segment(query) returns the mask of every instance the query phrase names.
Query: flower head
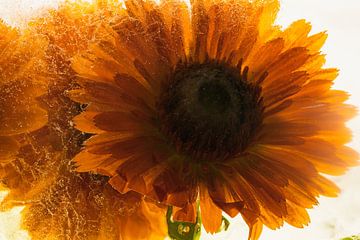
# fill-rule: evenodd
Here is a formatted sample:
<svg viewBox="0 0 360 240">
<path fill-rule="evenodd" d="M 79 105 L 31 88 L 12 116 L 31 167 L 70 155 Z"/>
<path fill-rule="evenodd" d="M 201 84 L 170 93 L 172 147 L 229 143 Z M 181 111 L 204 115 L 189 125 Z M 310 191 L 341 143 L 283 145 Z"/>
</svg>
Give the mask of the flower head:
<svg viewBox="0 0 360 240">
<path fill-rule="evenodd" d="M 7 26 L 0 19 L 0 116 L 0 164 L 10 162 L 16 154 L 19 146 L 16 137 L 20 134 L 33 131 L 43 126 L 47 121 L 47 112 L 40 107 L 37 98 L 45 92 L 47 82 L 45 76 L 38 76 L 36 73 L 44 71 L 44 65 L 43 61 L 39 60 L 44 54 L 44 48 L 47 44 L 45 40 L 39 37 L 31 36 L 28 32 L 21 36 L 18 31 Z"/>
<path fill-rule="evenodd" d="M 19 153 L 13 162 L 0 166 L 0 176 L 1 182 L 10 192 L 0 206 L 6 209 L 18 205 L 25 205 L 22 215 L 22 225 L 29 233 L 32 239 L 72 239 L 76 240 L 89 239 L 122 239 L 126 240 L 141 239 L 163 239 L 166 234 L 165 208 L 135 192 L 122 194 L 113 189 L 108 182 L 108 177 L 89 173 L 77 173 L 74 168 L 71 159 L 79 152 L 83 142 L 90 135 L 81 133 L 73 127 L 72 118 L 81 111 L 81 106 L 67 97 L 66 91 L 75 88 L 75 74 L 70 65 L 70 58 L 80 51 L 86 49 L 96 27 L 104 19 L 108 16 L 112 4 L 100 6 L 82 3 L 65 3 L 56 10 L 50 11 L 48 15 L 34 20 L 29 28 L 30 32 L 41 35 L 49 41 L 45 55 L 40 58 L 47 63 L 46 75 L 51 79 L 45 95 L 41 97 L 42 106 L 46 109 L 49 120 L 46 125 L 34 132 L 22 135 L 19 139 Z M 41 77 L 41 73 L 37 71 L 36 76 Z M 20 94 L 15 91 L 11 94 Z"/>
<path fill-rule="evenodd" d="M 181 221 L 194 221 L 196 213 L 195 206 L 199 199 L 202 221 L 207 231 L 213 233 L 220 228 L 223 211 L 233 217 L 240 213 L 251 229 L 249 239 L 259 239 L 263 224 L 272 229 L 280 227 L 286 222 L 298 228 L 310 223 L 307 209 L 316 204 L 319 195 L 336 196 L 339 189 L 321 174 L 339 175 L 355 164 L 358 157 L 356 152 L 345 145 L 352 137 L 344 123 L 355 114 L 354 107 L 343 102 L 349 97 L 345 92 L 330 89 L 338 73 L 337 69 L 323 69 L 325 58 L 319 51 L 326 38 L 325 32 L 309 36 L 311 25 L 303 20 L 297 21 L 284 31 L 273 24 L 279 7 L 277 0 L 240 1 L 236 0 L 214 1 L 195 0 L 191 2 L 191 12 L 183 1 L 174 0 L 162 1 L 158 4 L 151 1 L 127 0 L 125 12 L 97 29 L 97 42 L 91 45 L 88 51 L 73 59 L 73 68 L 79 75 L 80 88 L 72 91 L 72 99 L 87 105 L 85 111 L 75 118 L 76 127 L 83 132 L 94 134 L 85 144 L 85 148 L 75 158 L 81 172 L 92 171 L 110 176 L 112 186 L 120 192 L 136 191 L 165 204 L 174 206 L 174 219 Z"/>
</svg>

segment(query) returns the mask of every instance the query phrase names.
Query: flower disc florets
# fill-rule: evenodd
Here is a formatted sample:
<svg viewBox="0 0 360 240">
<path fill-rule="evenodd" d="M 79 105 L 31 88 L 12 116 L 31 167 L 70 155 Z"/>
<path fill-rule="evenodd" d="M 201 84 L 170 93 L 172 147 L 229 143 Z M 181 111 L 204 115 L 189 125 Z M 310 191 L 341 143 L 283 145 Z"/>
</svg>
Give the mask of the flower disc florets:
<svg viewBox="0 0 360 240">
<path fill-rule="evenodd" d="M 247 75 L 246 70 L 243 74 L 237 69 L 214 63 L 206 63 L 204 64 L 179 64 L 175 70 L 168 85 L 164 87 L 162 95 L 159 102 L 160 118 L 163 123 L 163 129 L 171 138 L 181 150 L 190 155 L 196 160 L 223 159 L 233 154 L 242 150 L 250 141 L 261 122 L 263 109 L 260 97 L 261 89 L 256 85 L 246 81 Z"/>
</svg>

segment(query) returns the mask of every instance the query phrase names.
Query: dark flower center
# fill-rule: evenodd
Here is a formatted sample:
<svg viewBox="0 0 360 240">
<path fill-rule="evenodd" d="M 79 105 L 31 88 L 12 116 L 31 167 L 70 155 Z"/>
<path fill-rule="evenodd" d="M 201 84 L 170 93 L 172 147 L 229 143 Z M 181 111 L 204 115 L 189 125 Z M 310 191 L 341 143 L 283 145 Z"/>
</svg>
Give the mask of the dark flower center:
<svg viewBox="0 0 360 240">
<path fill-rule="evenodd" d="M 160 114 L 160 118 L 163 124 L 162 128 L 175 144 L 179 150 L 198 160 L 224 159 L 244 149 L 251 140 L 262 119 L 262 111 L 263 109 L 260 97 L 261 90 L 256 84 L 252 84 L 247 81 L 246 70 L 245 74 L 240 74 L 240 70 L 235 68 L 231 68 L 218 64 L 209 63 L 205 64 L 178 65 L 173 74 L 167 86 L 164 86 L 163 92 L 159 102 Z"/>
<path fill-rule="evenodd" d="M 223 85 L 216 82 L 214 82 L 208 81 L 210 82 L 205 82 L 199 87 L 198 92 L 198 98 L 199 102 L 207 112 L 215 114 L 220 114 L 224 112 L 228 109 L 230 102 L 231 104 L 231 99 L 229 94 L 227 90 Z"/>
</svg>

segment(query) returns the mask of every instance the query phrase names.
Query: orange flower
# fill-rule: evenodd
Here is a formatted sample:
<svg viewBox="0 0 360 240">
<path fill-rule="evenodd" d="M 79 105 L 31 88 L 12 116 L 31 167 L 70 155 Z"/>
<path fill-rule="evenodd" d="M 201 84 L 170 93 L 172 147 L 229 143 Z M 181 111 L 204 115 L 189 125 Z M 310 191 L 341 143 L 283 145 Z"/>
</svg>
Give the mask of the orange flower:
<svg viewBox="0 0 360 240">
<path fill-rule="evenodd" d="M 125 13 L 97 30 L 97 43 L 92 44 L 87 52 L 73 59 L 73 67 L 79 75 L 80 88 L 72 92 L 72 98 L 81 103 L 88 104 L 85 111 L 75 118 L 76 127 L 83 132 L 94 134 L 85 144 L 85 148 L 75 158 L 81 172 L 92 171 L 110 176 L 112 186 L 122 193 L 136 191 L 165 204 L 175 206 L 174 220 L 193 222 L 196 214 L 195 205 L 199 200 L 202 221 L 207 231 L 213 233 L 219 229 L 224 211 L 232 217 L 240 213 L 250 228 L 249 239 L 259 239 L 263 224 L 274 230 L 286 222 L 296 227 L 302 227 L 310 222 L 307 210 L 317 204 L 317 198 L 321 195 L 333 197 L 338 194 L 339 189 L 321 174 L 339 175 L 355 164 L 358 154 L 344 144 L 350 141 L 351 135 L 344 122 L 355 115 L 354 107 L 344 103 L 349 96 L 344 92 L 330 89 L 338 73 L 337 69 L 322 69 L 325 59 L 319 51 L 326 38 L 325 32 L 309 36 L 311 25 L 303 20 L 297 21 L 284 31 L 273 23 L 280 4 L 275 0 L 261 0 L 249 1 L 231 0 L 191 1 L 191 12 L 182 0 L 165 0 L 158 4 L 151 1 L 127 0 Z"/>
<path fill-rule="evenodd" d="M 16 155 L 19 145 L 15 137 L 20 134 L 33 131 L 43 126 L 47 121 L 47 116 L 46 111 L 42 109 L 36 99 L 39 96 L 43 94 L 46 88 L 46 79 L 41 76 L 37 76 L 37 72 L 44 71 L 43 63 L 38 57 L 44 56 L 44 48 L 47 42 L 43 39 L 30 36 L 28 32 L 22 36 L 14 29 L 7 26 L 0 20 L 0 164 L 9 162 Z"/>
<path fill-rule="evenodd" d="M 153 201 L 145 198 L 136 192 L 121 194 L 114 190 L 108 182 L 108 177 L 87 173 L 75 173 L 71 159 L 79 152 L 83 141 L 90 136 L 82 133 L 73 128 L 72 118 L 81 111 L 81 106 L 67 97 L 66 91 L 74 88 L 75 74 L 70 66 L 70 58 L 75 54 L 87 48 L 89 42 L 93 37 L 96 26 L 101 24 L 101 20 L 111 16 L 110 10 L 114 6 L 106 4 L 101 6 L 82 3 L 66 3 L 57 10 L 50 11 L 48 15 L 40 19 L 36 19 L 31 23 L 30 32 L 42 35 L 49 40 L 49 45 L 46 49 L 46 55 L 42 57 L 47 62 L 47 75 L 51 79 L 46 95 L 41 98 L 42 105 L 48 111 L 49 121 L 45 126 L 34 132 L 19 137 L 20 149 L 16 159 L 0 168 L 0 180 L 10 192 L 1 205 L 4 210 L 17 205 L 25 205 L 22 215 L 22 224 L 34 240 L 45 239 L 72 239 L 76 240 L 95 239 L 131 240 L 136 239 L 163 239 L 166 234 L 166 222 L 165 215 L 166 209 Z"/>
</svg>

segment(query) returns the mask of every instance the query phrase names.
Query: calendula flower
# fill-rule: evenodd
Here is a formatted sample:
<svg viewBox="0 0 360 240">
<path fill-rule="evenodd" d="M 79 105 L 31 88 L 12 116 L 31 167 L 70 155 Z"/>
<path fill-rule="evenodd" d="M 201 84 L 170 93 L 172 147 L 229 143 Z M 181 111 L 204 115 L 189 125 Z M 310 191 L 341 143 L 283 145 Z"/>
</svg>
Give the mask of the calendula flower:
<svg viewBox="0 0 360 240">
<path fill-rule="evenodd" d="M 43 71 L 43 62 L 37 58 L 44 55 L 44 46 L 46 46 L 46 41 L 40 38 L 32 37 L 27 33 L 21 36 L 18 31 L 7 26 L 0 19 L 0 165 L 9 162 L 16 154 L 19 147 L 16 137 L 20 134 L 33 131 L 43 126 L 47 120 L 47 112 L 41 108 L 36 98 L 43 94 L 46 88 L 46 79 L 41 76 L 37 76 L 37 72 Z"/>
<path fill-rule="evenodd" d="M 122 194 L 113 189 L 108 182 L 108 177 L 89 173 L 76 173 L 71 160 L 79 152 L 83 141 L 90 136 L 82 133 L 73 128 L 72 118 L 81 111 L 81 106 L 67 97 L 66 91 L 74 88 L 75 73 L 70 66 L 70 58 L 80 51 L 86 49 L 97 25 L 111 15 L 110 8 L 116 10 L 115 5 L 106 4 L 102 5 L 79 3 L 65 3 L 56 10 L 52 10 L 46 16 L 33 20 L 29 28 L 30 32 L 43 35 L 49 42 L 44 59 L 47 64 L 47 74 L 50 80 L 46 95 L 41 98 L 42 105 L 48 112 L 49 120 L 47 124 L 40 129 L 29 134 L 24 134 L 19 141 L 19 153 L 14 161 L 1 167 L 0 178 L 4 186 L 8 189 L 9 193 L 0 206 L 4 209 L 8 209 L 18 205 L 25 205 L 22 215 L 22 225 L 34 240 L 45 239 L 100 239 L 128 240 L 139 239 L 164 239 L 166 232 L 166 220 L 165 215 L 166 209 L 153 201 L 135 192 L 130 192 Z M 18 92 L 12 92 L 17 97 Z"/>
<path fill-rule="evenodd" d="M 286 222 L 296 227 L 302 227 L 310 222 L 307 210 L 317 204 L 317 198 L 321 195 L 335 197 L 340 189 L 321 174 L 339 175 L 355 164 L 358 157 L 356 152 L 344 145 L 350 141 L 351 134 L 344 123 L 355 114 L 354 107 L 346 104 L 348 93 L 330 89 L 339 70 L 322 68 L 325 61 L 324 55 L 319 52 L 326 38 L 325 32 L 309 36 L 311 25 L 303 20 L 295 22 L 285 30 L 273 24 L 280 4 L 275 0 L 229 0 L 191 0 L 191 12 L 182 0 L 165 0 L 158 3 L 152 1 L 126 0 L 126 11 L 97 29 L 97 42 L 91 45 L 88 51 L 73 59 L 73 68 L 79 75 L 80 88 L 72 92 L 72 98 L 81 103 L 88 104 L 84 112 L 75 118 L 76 127 L 83 132 L 95 134 L 85 142 L 85 148 L 75 158 L 80 172 L 93 171 L 110 177 L 110 184 L 120 192 L 135 191 L 174 208 L 173 220 L 194 222 L 196 215 L 196 205 L 199 201 L 202 222 L 209 233 L 215 233 L 221 225 L 223 211 L 232 217 L 240 213 L 250 228 L 249 239 L 259 239 L 263 224 L 272 229 L 278 228 Z"/>
</svg>

